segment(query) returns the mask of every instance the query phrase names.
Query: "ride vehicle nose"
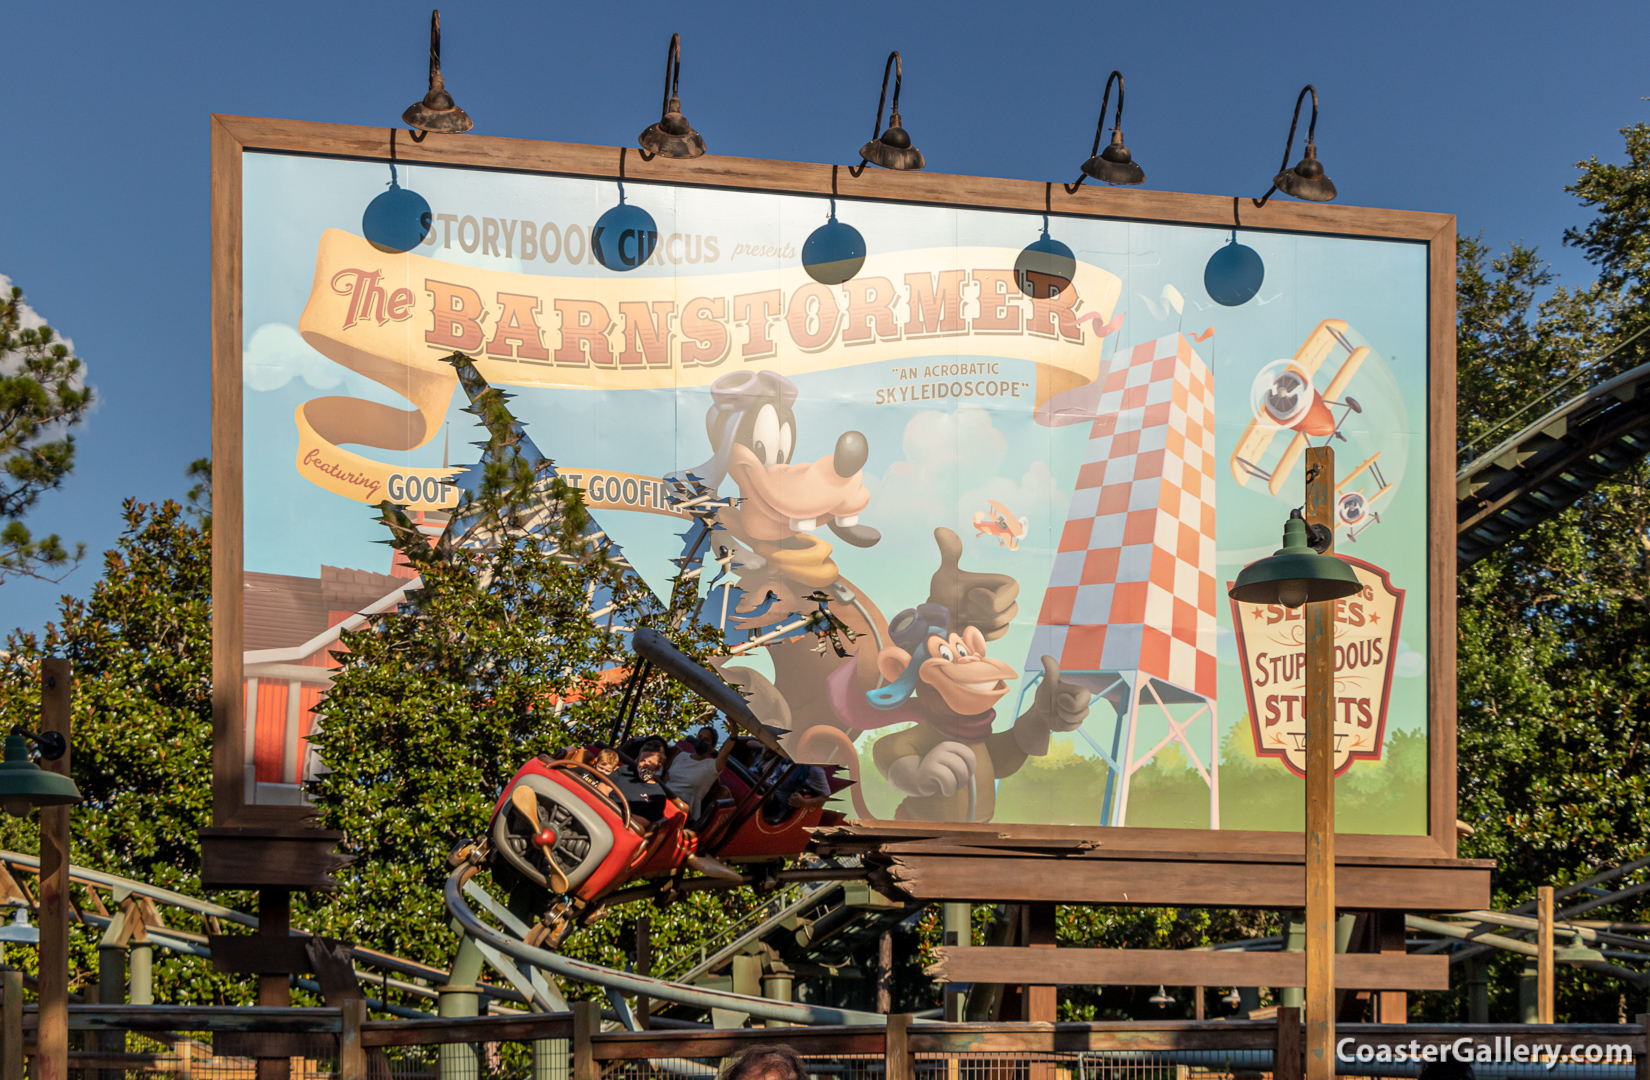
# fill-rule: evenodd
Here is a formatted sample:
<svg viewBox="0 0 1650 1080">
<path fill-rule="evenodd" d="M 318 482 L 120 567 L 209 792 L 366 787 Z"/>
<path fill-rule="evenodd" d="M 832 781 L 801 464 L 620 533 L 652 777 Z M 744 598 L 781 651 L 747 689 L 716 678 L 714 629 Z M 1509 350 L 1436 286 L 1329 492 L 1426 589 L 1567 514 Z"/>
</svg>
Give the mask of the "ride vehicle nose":
<svg viewBox="0 0 1650 1080">
<path fill-rule="evenodd" d="M 862 469 L 868 458 L 869 449 L 866 437 L 858 431 L 847 431 L 840 435 L 836 445 L 833 464 L 835 472 L 844 478 L 853 476 Z"/>
</svg>

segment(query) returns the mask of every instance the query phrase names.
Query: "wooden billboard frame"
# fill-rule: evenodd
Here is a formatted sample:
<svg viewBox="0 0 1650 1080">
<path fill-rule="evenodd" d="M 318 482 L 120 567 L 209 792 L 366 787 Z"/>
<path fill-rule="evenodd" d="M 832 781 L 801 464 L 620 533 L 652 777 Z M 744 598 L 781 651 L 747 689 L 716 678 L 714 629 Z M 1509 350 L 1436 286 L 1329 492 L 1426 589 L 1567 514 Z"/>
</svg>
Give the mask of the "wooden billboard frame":
<svg viewBox="0 0 1650 1080">
<path fill-rule="evenodd" d="M 213 569 L 213 834 L 263 843 L 314 834 L 301 808 L 252 806 L 244 801 L 242 410 L 242 153 L 262 152 L 757 192 L 1169 224 L 1408 241 L 1428 246 L 1428 581 L 1429 699 L 1428 834 L 1407 836 L 1339 834 L 1340 857 L 1423 866 L 1456 861 L 1456 638 L 1454 505 L 1456 226 L 1454 215 L 1289 201 L 1278 197 L 1258 209 L 1249 198 L 1087 186 L 1068 194 L 1063 184 L 868 168 L 856 177 L 844 166 L 711 156 L 691 160 L 645 159 L 637 149 L 437 133 L 415 143 L 406 130 L 217 115 L 211 117 L 211 157 L 214 522 Z M 1007 841 L 1053 839 L 1098 841 L 1105 850 L 1173 861 L 1219 859 L 1301 865 L 1300 833 L 1084 826 L 992 825 Z M 1239 873 L 1228 906 L 1271 902 L 1269 896 L 1245 897 Z M 979 833 L 980 825 L 921 824 L 932 833 Z M 1488 864 L 1479 864 L 1472 876 L 1487 890 Z"/>
</svg>

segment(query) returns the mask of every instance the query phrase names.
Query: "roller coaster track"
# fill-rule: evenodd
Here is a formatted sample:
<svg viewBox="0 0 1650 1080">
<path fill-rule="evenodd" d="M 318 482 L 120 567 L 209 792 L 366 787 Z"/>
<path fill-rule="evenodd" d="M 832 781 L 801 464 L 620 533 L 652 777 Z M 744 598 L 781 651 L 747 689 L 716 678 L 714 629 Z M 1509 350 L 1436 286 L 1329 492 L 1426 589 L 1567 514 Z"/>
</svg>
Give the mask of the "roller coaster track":
<svg viewBox="0 0 1650 1080">
<path fill-rule="evenodd" d="M 1650 453 L 1650 363 L 1601 382 L 1577 395 L 1458 470 L 1457 566 L 1462 569 L 1509 543 L 1524 532 L 1560 513 L 1598 486 L 1630 468 Z"/>
</svg>

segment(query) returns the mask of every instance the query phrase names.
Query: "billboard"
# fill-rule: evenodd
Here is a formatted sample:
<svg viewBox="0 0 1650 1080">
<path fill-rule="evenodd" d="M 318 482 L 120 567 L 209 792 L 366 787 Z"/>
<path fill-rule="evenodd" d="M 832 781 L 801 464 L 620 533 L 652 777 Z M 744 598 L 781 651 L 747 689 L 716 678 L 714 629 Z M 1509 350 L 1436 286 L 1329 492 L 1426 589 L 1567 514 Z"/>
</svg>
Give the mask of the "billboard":
<svg viewBox="0 0 1650 1080">
<path fill-rule="evenodd" d="M 729 499 L 700 578 L 706 613 L 737 641 L 772 632 L 825 599 L 856 633 L 842 657 L 808 637 L 745 652 L 724 666 L 801 760 L 847 763 L 860 781 L 840 798 L 850 817 L 1029 830 L 1119 828 L 1286 832 L 1302 828 L 1302 621 L 1297 610 L 1233 605 L 1225 591 L 1241 567 L 1276 548 L 1287 512 L 1303 502 L 1302 451 L 1334 446 L 1338 545 L 1366 587 L 1337 606 L 1336 725 L 1340 831 L 1453 844 L 1452 714 L 1433 689 L 1452 674 L 1453 611 L 1439 584 L 1431 524 L 1451 448 L 1433 446 L 1454 373 L 1439 330 L 1452 322 L 1452 218 L 1275 203 L 1239 216 L 1231 200 L 900 174 L 854 178 L 829 166 L 640 161 L 620 151 L 520 143 L 508 171 L 496 152 L 400 147 L 393 164 L 386 132 L 288 124 L 239 152 L 237 358 L 219 369 L 219 412 L 240 438 L 240 760 L 248 805 L 296 802 L 311 708 L 322 696 L 338 629 L 399 601 L 413 575 L 390 557 L 372 507 L 389 498 L 438 531 L 478 435 L 448 355 L 465 352 L 570 482 L 649 585 L 665 596 L 690 523 L 681 494 L 706 489 Z M 386 191 L 402 215 L 383 225 Z"/>
</svg>

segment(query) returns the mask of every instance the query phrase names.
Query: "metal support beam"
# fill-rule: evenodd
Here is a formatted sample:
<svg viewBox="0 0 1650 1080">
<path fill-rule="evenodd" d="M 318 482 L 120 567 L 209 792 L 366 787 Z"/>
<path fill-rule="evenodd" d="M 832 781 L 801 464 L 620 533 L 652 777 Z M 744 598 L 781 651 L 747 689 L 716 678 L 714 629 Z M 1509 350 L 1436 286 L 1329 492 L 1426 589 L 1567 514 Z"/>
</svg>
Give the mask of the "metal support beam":
<svg viewBox="0 0 1650 1080">
<path fill-rule="evenodd" d="M 486 959 L 474 939 L 467 934 L 462 937 L 446 986 L 439 991 L 437 1012 L 442 1017 L 465 1018 L 478 1016 L 479 1011 L 479 989 L 477 984 Z M 442 1043 L 438 1051 L 438 1073 L 440 1080 L 473 1080 L 480 1075 L 480 1059 L 475 1045 Z"/>
</svg>

